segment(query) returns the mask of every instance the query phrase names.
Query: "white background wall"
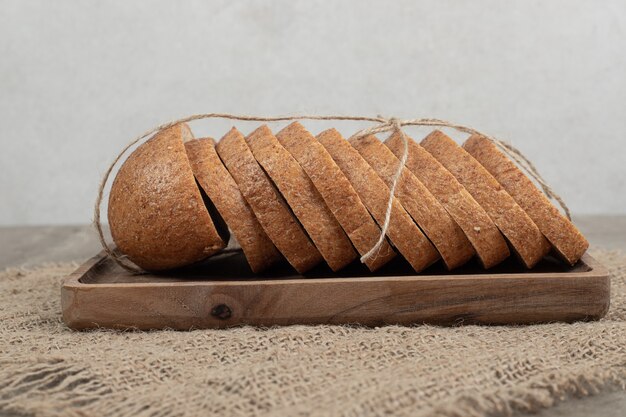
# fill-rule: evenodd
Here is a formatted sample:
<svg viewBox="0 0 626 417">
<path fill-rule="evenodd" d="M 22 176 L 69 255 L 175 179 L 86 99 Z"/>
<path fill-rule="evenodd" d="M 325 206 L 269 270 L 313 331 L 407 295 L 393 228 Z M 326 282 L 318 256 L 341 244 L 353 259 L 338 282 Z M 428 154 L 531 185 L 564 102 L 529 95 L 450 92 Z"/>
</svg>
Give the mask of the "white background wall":
<svg viewBox="0 0 626 417">
<path fill-rule="evenodd" d="M 115 1 L 0 1 L 0 224 L 89 223 L 99 177 L 117 152 L 131 138 L 157 124 L 193 113 L 217 111 L 256 114 L 331 113 L 443 118 L 469 125 L 508 140 L 525 152 L 576 213 L 626 213 L 626 1 L 602 1 L 378 1 Z M 231 123 L 200 122 L 192 125 L 195 133 L 220 137 Z M 334 124 L 348 134 L 359 126 Z M 308 124 L 314 132 L 321 130 L 323 124 Z M 254 126 L 237 123 L 246 132 Z"/>
</svg>

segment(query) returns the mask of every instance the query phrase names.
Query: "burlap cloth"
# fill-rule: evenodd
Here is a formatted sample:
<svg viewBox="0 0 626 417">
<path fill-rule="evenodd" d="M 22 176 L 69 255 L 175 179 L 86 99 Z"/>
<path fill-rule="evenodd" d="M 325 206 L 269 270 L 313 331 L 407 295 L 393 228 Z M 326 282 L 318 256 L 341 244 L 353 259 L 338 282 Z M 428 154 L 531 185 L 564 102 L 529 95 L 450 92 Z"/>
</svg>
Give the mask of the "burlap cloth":
<svg viewBox="0 0 626 417">
<path fill-rule="evenodd" d="M 511 327 L 486 327 L 472 326 L 445 328 L 431 326 L 366 328 L 333 326 L 296 326 L 270 329 L 242 328 L 218 331 L 188 331 L 121 332 L 109 331 L 74 332 L 66 328 L 60 318 L 60 282 L 76 265 L 51 265 L 31 270 L 10 269 L 0 274 L 0 415 L 75 416 L 125 415 L 140 416 L 346 415 L 445 416 L 509 415 L 515 411 L 535 411 L 570 396 L 588 395 L 605 389 L 626 388 L 626 255 L 596 251 L 594 255 L 612 271 L 612 305 L 607 317 L 599 322 Z"/>
</svg>

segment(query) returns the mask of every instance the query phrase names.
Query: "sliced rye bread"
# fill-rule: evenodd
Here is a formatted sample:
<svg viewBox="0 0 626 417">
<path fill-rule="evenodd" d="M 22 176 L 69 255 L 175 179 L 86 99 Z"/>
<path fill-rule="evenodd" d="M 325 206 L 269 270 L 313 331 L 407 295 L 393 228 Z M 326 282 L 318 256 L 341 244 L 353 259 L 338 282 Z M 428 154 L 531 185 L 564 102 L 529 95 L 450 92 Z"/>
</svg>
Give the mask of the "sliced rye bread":
<svg viewBox="0 0 626 417">
<path fill-rule="evenodd" d="M 545 238 L 533 221 L 526 213 L 502 187 L 494 177 L 475 159 L 453 140 L 439 131 L 434 131 L 423 140 L 421 145 L 437 159 L 448 169 L 486 211 L 502 233 L 507 239 L 514 251 L 522 261 L 526 267 L 531 268 L 549 252 L 550 246 Z"/>
<path fill-rule="evenodd" d="M 494 143 L 481 136 L 473 135 L 464 143 L 463 148 L 484 166 L 527 213 L 551 244 L 557 254 L 569 264 L 574 265 L 582 256 L 589 247 L 589 243 L 571 221 L 566 218 L 516 165 L 504 153 L 500 151 Z"/>
<path fill-rule="evenodd" d="M 300 273 L 306 272 L 322 261 L 322 257 L 309 238 L 304 230 L 295 217 L 282 197 L 256 160 L 250 150 L 243 135 L 233 127 L 216 145 L 216 150 L 261 225 L 268 236 L 291 265 Z"/>
<path fill-rule="evenodd" d="M 113 239 L 119 249 L 134 263 L 146 270 L 163 270 L 188 265 L 204 259 L 224 248 L 228 240 L 228 230 L 218 218 L 216 226 L 207 208 L 193 175 L 182 140 L 192 139 L 193 135 L 186 124 L 178 124 L 158 133 L 135 150 L 122 165 L 112 185 L 109 197 L 108 218 Z"/>
<path fill-rule="evenodd" d="M 447 169 L 428 152 L 413 140 L 408 137 L 408 155 L 406 166 L 426 187 L 439 201 L 463 231 L 472 245 L 482 265 L 486 268 L 491 268 L 506 259 L 510 253 L 507 245 L 501 233 L 485 211 Z M 397 158 L 401 158 L 404 150 L 402 139 L 395 133 L 385 141 L 385 145 L 395 154 Z"/>
<path fill-rule="evenodd" d="M 390 191 L 384 182 L 358 152 L 335 129 L 328 129 L 316 137 L 326 149 L 350 182 L 364 204 L 381 227 L 384 223 Z M 434 263 L 440 258 L 439 254 L 430 242 L 424 235 L 398 200 L 395 197 L 392 201 L 392 210 L 387 235 L 392 243 L 415 270 L 419 272 Z"/>
<path fill-rule="evenodd" d="M 302 168 L 289 152 L 283 147 L 267 126 L 263 125 L 246 137 L 246 141 L 253 155 L 273 182 L 288 204 L 331 269 L 336 272 L 351 263 L 357 255 L 349 239 Z M 292 131 L 288 127 L 276 136 L 289 136 Z"/>
<path fill-rule="evenodd" d="M 204 138 L 186 142 L 185 147 L 195 178 L 227 224 L 239 243 L 253 272 L 258 273 L 281 260 L 281 256 L 275 246 L 263 230 L 252 210 L 247 203 L 233 178 L 223 164 L 215 149 L 215 141 L 211 138 Z"/>
<path fill-rule="evenodd" d="M 277 135 L 278 140 L 291 154 L 295 158 L 311 180 L 333 214 L 346 233 L 356 249 L 362 255 L 366 254 L 376 243 L 380 235 L 380 229 L 362 202 L 353 187 L 321 143 L 298 122 L 294 122 Z M 369 258 L 364 264 L 373 272 L 384 265 L 397 255 L 385 239 L 378 256 Z"/>
<path fill-rule="evenodd" d="M 399 201 L 439 252 L 447 268 L 453 269 L 469 261 L 475 253 L 471 244 L 463 232 L 441 204 L 415 176 L 411 171 L 404 167 L 397 183 L 395 194 Z M 389 187 L 391 187 L 401 161 L 379 140 L 374 135 L 352 139 L 348 142 L 357 150 Z"/>
</svg>

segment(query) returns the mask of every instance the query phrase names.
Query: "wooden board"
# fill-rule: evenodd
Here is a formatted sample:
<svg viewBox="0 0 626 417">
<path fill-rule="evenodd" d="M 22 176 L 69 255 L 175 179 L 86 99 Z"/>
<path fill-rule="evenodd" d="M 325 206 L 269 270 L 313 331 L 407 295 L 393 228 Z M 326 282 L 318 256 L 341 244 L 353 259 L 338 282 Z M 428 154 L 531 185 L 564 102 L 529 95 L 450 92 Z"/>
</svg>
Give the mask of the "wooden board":
<svg viewBox="0 0 626 417">
<path fill-rule="evenodd" d="M 550 257 L 546 258 L 531 271 L 526 270 L 513 259 L 485 272 L 476 262 L 448 273 L 439 263 L 416 276 L 402 259 L 394 261 L 372 275 L 359 263 L 352 264 L 338 277 L 326 267 L 319 267 L 304 276 L 294 275 L 294 270 L 274 268 L 272 274 L 255 275 L 250 271 L 241 253 L 233 252 L 215 256 L 203 264 L 172 273 L 132 275 L 101 254 L 90 259 L 67 278 L 62 287 L 63 320 L 70 328 L 83 329 L 102 327 L 113 328 L 161 329 L 220 328 L 239 325 L 342 324 L 354 323 L 371 326 L 389 324 L 522 324 L 560 321 L 595 320 L 604 316 L 609 308 L 610 282 L 607 270 L 587 254 L 574 268 Z"/>
</svg>

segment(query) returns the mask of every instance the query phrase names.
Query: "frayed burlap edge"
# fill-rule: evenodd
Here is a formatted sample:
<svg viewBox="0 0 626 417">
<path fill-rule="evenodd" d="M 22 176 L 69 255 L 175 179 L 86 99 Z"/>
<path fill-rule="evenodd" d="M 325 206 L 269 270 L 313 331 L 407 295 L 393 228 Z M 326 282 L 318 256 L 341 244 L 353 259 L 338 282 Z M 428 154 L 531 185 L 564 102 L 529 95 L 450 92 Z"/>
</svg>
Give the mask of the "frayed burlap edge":
<svg viewBox="0 0 626 417">
<path fill-rule="evenodd" d="M 128 332 L 108 331 L 75 332 L 65 328 L 60 317 L 60 281 L 75 268 L 75 264 L 52 264 L 30 269 L 8 269 L 0 274 L 0 414 L 45 416 L 124 415 L 145 416 L 244 415 L 262 416 L 277 415 L 319 416 L 323 415 L 472 416 L 509 416 L 516 412 L 536 412 L 571 397 L 583 397 L 614 389 L 626 389 L 626 255 L 613 251 L 596 251 L 592 254 L 610 269 L 612 277 L 612 301 L 608 316 L 598 322 L 528 326 L 470 326 L 447 328 L 432 326 L 364 328 L 353 326 L 298 326 L 264 329 L 246 327 L 228 330 Z"/>
</svg>

